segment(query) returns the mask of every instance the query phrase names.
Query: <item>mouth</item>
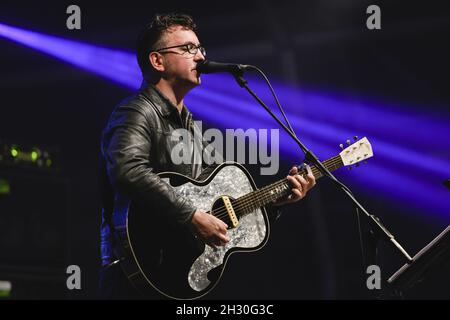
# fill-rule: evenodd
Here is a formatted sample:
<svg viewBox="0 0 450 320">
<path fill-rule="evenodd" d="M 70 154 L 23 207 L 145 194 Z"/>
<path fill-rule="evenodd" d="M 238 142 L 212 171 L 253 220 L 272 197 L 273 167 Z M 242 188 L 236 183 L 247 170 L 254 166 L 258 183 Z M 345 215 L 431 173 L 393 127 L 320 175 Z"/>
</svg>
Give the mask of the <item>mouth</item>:
<svg viewBox="0 0 450 320">
<path fill-rule="evenodd" d="M 201 73 L 195 68 L 194 69 L 190 70 L 194 72 L 197 77 L 200 77 Z"/>
</svg>

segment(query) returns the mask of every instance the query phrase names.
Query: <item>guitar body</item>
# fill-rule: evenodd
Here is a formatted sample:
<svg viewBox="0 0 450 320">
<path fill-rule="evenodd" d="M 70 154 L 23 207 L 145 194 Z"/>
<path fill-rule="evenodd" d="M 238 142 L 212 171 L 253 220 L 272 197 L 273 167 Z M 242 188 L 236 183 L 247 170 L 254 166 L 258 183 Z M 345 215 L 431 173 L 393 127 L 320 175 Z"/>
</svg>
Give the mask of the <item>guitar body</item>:
<svg viewBox="0 0 450 320">
<path fill-rule="evenodd" d="M 238 251 L 256 251 L 265 245 L 269 236 L 269 222 L 264 206 L 291 193 L 292 188 L 286 177 L 258 190 L 252 178 L 242 165 L 232 162 L 227 162 L 220 165 L 205 179 L 197 181 L 180 174 L 168 172 L 158 174 L 180 195 L 191 201 L 196 208 L 209 212 L 226 223 L 229 227 L 228 234 L 231 239 L 226 245 L 215 248 L 206 245 L 193 234 L 189 227 L 174 223 L 157 202 L 150 207 L 139 203 L 115 203 L 119 208 L 118 212 L 127 211 L 125 218 L 122 214 L 113 215 L 112 221 L 115 231 L 115 256 L 120 257 L 120 264 L 132 284 L 145 296 L 150 298 L 155 297 L 155 290 L 169 298 L 182 299 L 195 299 L 203 296 L 215 287 L 223 274 L 227 261 L 231 254 Z M 365 136 L 346 148 L 337 155 L 321 163 L 324 167 L 332 171 L 344 166 L 351 166 L 373 156 L 372 146 Z M 321 171 L 312 165 L 311 172 L 317 181 L 322 175 Z M 308 170 L 303 167 L 298 167 L 298 174 L 306 177 Z"/>
<path fill-rule="evenodd" d="M 227 260 L 232 253 L 239 251 L 254 251 L 260 249 L 267 242 L 269 234 L 269 222 L 264 208 L 256 209 L 240 218 L 237 226 L 228 230 L 231 241 L 225 245 L 215 249 L 206 245 L 195 236 L 189 228 L 171 223 L 163 213 L 158 210 L 158 204 L 153 208 L 145 208 L 136 203 L 132 203 L 129 207 L 126 224 L 126 228 L 119 233 L 124 251 L 121 256 L 125 257 L 121 263 L 123 269 L 134 286 L 145 295 L 148 290 L 152 291 L 156 290 L 168 297 L 178 299 L 196 299 L 206 294 L 218 283 L 224 270 Z M 222 196 L 228 196 L 231 201 L 254 191 L 256 187 L 252 178 L 241 164 L 227 162 L 218 166 L 205 180 L 197 181 L 182 175 L 168 172 L 158 174 L 161 178 L 172 186 L 178 194 L 190 200 L 194 206 L 207 212 L 213 212 L 217 208 L 223 208 Z M 238 208 L 234 208 L 238 217 Z M 226 223 L 232 228 L 232 223 Z"/>
</svg>

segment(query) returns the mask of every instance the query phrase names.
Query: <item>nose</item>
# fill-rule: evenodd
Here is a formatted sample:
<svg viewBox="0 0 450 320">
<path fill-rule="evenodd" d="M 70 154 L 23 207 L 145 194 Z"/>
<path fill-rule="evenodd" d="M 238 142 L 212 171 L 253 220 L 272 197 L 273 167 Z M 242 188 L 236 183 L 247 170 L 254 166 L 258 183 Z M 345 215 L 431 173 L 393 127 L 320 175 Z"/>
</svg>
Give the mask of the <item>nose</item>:
<svg viewBox="0 0 450 320">
<path fill-rule="evenodd" d="M 197 61 L 202 61 L 206 60 L 205 56 L 202 54 L 200 50 L 199 49 L 194 57 L 194 60 Z"/>
</svg>

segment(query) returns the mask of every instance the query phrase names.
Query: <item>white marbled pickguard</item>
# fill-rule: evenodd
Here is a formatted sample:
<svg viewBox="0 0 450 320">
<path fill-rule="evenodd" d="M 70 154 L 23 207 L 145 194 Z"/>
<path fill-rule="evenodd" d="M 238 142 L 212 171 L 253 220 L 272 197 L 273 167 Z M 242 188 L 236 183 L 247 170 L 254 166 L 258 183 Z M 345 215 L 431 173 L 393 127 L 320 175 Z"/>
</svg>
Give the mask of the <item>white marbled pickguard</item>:
<svg viewBox="0 0 450 320">
<path fill-rule="evenodd" d="M 233 248 L 253 248 L 258 246 L 264 241 L 267 232 L 262 210 L 258 209 L 253 212 L 241 218 L 237 227 L 233 229 L 229 229 L 227 234 L 232 238 L 225 246 L 218 247 L 215 249 L 207 245 L 203 254 L 198 257 L 191 267 L 188 276 L 188 281 L 191 288 L 197 291 L 201 291 L 207 288 L 211 283 L 207 278 L 208 272 L 223 263 L 226 252 Z M 252 185 L 244 172 L 239 167 L 232 165 L 222 167 L 210 183 L 204 186 L 198 186 L 191 183 L 187 183 L 177 187 L 174 187 L 177 192 L 191 201 L 196 207 L 205 211 L 210 211 L 213 203 L 220 196 L 225 195 L 236 199 L 253 191 Z"/>
</svg>

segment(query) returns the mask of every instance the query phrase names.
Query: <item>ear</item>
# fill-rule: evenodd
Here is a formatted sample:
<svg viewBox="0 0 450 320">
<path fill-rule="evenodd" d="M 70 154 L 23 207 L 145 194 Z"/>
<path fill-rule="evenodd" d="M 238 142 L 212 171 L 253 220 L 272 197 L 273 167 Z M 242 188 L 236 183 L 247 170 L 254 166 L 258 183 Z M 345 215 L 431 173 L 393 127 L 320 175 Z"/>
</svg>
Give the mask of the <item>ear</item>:
<svg viewBox="0 0 450 320">
<path fill-rule="evenodd" d="M 164 56 L 156 52 L 151 52 L 149 55 L 149 61 L 153 68 L 158 71 L 161 72 L 165 71 L 164 62 Z"/>
</svg>

